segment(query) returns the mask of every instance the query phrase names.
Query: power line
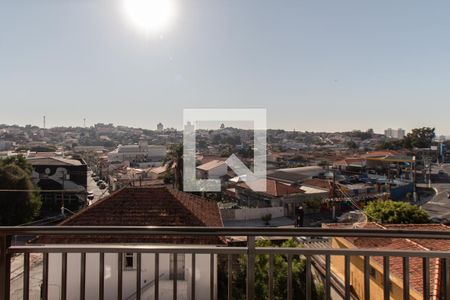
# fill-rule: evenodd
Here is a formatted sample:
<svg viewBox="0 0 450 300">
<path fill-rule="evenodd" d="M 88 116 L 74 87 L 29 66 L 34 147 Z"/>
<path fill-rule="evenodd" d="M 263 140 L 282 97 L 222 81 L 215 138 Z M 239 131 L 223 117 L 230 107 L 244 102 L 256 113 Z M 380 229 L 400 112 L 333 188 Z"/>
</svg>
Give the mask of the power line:
<svg viewBox="0 0 450 300">
<path fill-rule="evenodd" d="M 43 193 L 47 192 L 68 193 L 77 193 L 81 194 L 82 193 L 87 194 L 87 191 L 73 190 L 51 190 L 33 189 L 0 189 L 0 192 L 45 192 Z"/>
</svg>

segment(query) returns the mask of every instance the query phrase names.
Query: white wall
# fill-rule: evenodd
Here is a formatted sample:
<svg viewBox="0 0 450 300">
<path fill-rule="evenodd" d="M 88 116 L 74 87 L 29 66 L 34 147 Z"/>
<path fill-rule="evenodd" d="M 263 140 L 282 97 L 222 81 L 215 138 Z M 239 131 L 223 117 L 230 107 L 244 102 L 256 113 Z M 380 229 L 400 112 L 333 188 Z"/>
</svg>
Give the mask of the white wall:
<svg viewBox="0 0 450 300">
<path fill-rule="evenodd" d="M 284 217 L 284 207 L 268 207 L 266 208 L 252 208 L 230 209 L 221 209 L 221 213 L 223 220 L 248 220 L 261 219 L 262 216 L 269 214 L 271 214 L 273 218 Z"/>
<path fill-rule="evenodd" d="M 210 254 L 196 254 L 196 261 L 195 275 L 196 283 L 196 299 L 205 300 L 209 299 L 210 283 Z M 81 254 L 69 254 L 67 260 L 67 299 L 72 300 L 80 299 L 80 270 Z M 104 273 L 105 277 L 104 286 L 104 299 L 117 299 L 118 254 L 108 253 L 105 256 L 105 266 Z M 99 277 L 99 253 L 88 253 L 86 256 L 86 300 L 94 299 L 98 299 Z M 61 266 L 62 254 L 49 254 L 49 299 L 60 299 L 61 279 Z M 159 285 L 159 299 L 173 299 L 173 281 L 169 279 L 169 266 L 170 262 L 169 258 L 169 254 L 160 254 L 159 261 L 159 271 L 162 276 Z M 189 254 L 185 254 L 185 281 L 178 281 L 177 293 L 178 299 L 183 299 L 190 300 L 190 295 L 192 264 L 192 256 Z M 141 286 L 142 288 L 147 284 L 154 280 L 154 254 L 142 254 L 141 277 Z M 136 291 L 136 270 L 123 270 L 123 299 L 126 299 Z M 142 294 L 142 299 L 153 299 L 154 295 L 154 285 L 153 285 Z M 217 257 L 215 257 L 214 264 L 215 269 L 214 274 L 215 290 L 217 290 Z"/>
</svg>

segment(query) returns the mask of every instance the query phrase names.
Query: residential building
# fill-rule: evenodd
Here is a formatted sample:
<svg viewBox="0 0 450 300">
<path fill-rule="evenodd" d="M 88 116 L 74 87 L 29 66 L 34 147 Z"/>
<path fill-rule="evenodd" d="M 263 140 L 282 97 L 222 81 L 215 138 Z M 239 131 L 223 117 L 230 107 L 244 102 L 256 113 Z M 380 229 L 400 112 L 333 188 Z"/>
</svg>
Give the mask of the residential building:
<svg viewBox="0 0 450 300">
<path fill-rule="evenodd" d="M 377 237 L 372 239 L 353 237 L 339 237 L 332 239 L 331 244 L 332 248 L 345 249 L 370 249 L 382 251 L 390 250 L 409 251 L 450 251 L 450 240 L 428 239 L 429 240 L 420 239 Z M 412 300 L 424 299 L 424 260 L 417 257 L 409 258 L 409 291 L 405 291 Z M 445 286 L 443 267 L 444 267 L 444 259 L 435 258 L 428 260 L 429 281 L 429 299 L 443 299 Z M 383 257 L 370 257 L 370 299 L 378 300 L 384 299 L 384 264 Z M 405 292 L 403 288 L 403 260 L 399 257 L 389 257 L 389 286 L 391 299 L 402 299 Z M 391 224 L 363 223 L 355 228 L 386 230 L 433 231 L 447 231 L 450 235 L 450 227 L 442 224 Z M 350 261 L 350 281 L 351 289 L 357 299 L 364 299 L 364 256 L 351 256 Z M 331 256 L 331 270 L 344 281 L 345 273 L 345 257 Z M 324 224 L 323 227 L 336 229 L 343 228 L 351 229 L 355 226 L 347 224 Z"/>
<path fill-rule="evenodd" d="M 197 177 L 201 178 L 202 179 L 219 179 L 226 175 L 228 171 L 228 167 L 224 160 L 212 160 L 208 162 L 200 165 L 196 167 L 197 173 Z"/>
<path fill-rule="evenodd" d="M 15 142 L 12 141 L 0 140 L 0 151 L 4 151 L 13 150 L 15 146 Z"/>
<path fill-rule="evenodd" d="M 166 146 L 162 145 L 148 145 L 148 141 L 141 141 L 136 145 L 119 145 L 118 148 L 113 151 L 108 153 L 108 161 L 112 163 L 120 163 L 125 161 L 129 161 L 131 165 L 135 165 L 141 168 L 152 167 L 156 167 L 161 166 L 163 160 L 166 154 Z"/>
<path fill-rule="evenodd" d="M 163 186 L 143 188 L 126 188 L 118 191 L 88 207 L 61 223 L 60 226 L 176 226 L 223 227 L 217 204 L 197 196 L 173 190 Z M 190 299 L 192 283 L 192 259 L 189 253 L 175 255 L 167 253 L 160 253 L 156 272 L 155 253 L 142 253 L 138 258 L 136 253 L 127 252 L 116 254 L 104 254 L 105 279 L 103 283 L 104 299 L 116 299 L 118 267 L 122 276 L 122 294 L 125 299 L 136 299 L 136 279 L 139 271 L 141 299 L 154 299 L 156 275 L 158 278 L 159 300 L 173 299 L 173 281 L 177 282 L 177 299 Z M 105 235 L 78 237 L 67 235 L 58 235 L 54 236 L 40 236 L 32 244 L 68 246 L 76 244 L 113 244 L 141 246 L 145 245 L 157 247 L 174 245 L 194 246 L 198 248 L 217 245 L 224 246 L 225 242 L 223 238 L 212 236 L 192 236 L 188 237 L 159 235 L 116 237 Z M 195 261 L 195 299 L 210 299 L 210 283 L 214 284 L 214 289 L 217 290 L 217 257 L 214 255 L 214 263 L 210 264 L 210 254 L 197 254 Z M 80 254 L 67 254 L 67 299 L 80 299 Z M 85 283 L 86 299 L 97 299 L 99 287 L 98 275 L 99 255 L 87 253 L 86 258 L 86 274 Z M 49 254 L 48 299 L 59 299 L 61 287 L 61 255 Z M 118 266 L 118 255 L 123 256 Z M 137 264 L 142 264 L 142 268 L 137 269 Z"/>
<path fill-rule="evenodd" d="M 60 212 L 61 205 L 72 210 L 77 210 L 86 204 L 87 190 L 87 165 L 82 159 L 66 158 L 54 156 L 46 157 L 37 156 L 35 157 L 28 157 L 27 160 L 33 167 L 32 177 L 33 183 L 39 187 L 41 196 L 43 203 L 42 210 L 45 212 Z"/>
</svg>

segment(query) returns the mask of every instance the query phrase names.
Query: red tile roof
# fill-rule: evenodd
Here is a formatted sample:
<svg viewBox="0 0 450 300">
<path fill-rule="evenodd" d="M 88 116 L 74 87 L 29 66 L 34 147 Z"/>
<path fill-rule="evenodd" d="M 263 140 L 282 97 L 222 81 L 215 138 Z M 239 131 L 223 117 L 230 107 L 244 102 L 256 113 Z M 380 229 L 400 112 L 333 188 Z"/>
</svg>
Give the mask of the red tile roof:
<svg viewBox="0 0 450 300">
<path fill-rule="evenodd" d="M 59 224 L 61 226 L 191 226 L 214 227 L 223 227 L 223 225 L 218 207 L 216 203 L 194 195 L 169 189 L 165 186 L 137 188 L 129 187 L 120 190 L 86 208 Z M 37 242 L 42 243 L 120 243 L 170 243 L 193 244 L 218 244 L 222 241 L 215 237 L 184 236 L 152 236 L 134 236 L 120 237 L 104 236 L 90 237 L 80 236 L 62 237 L 48 236 L 38 238 Z"/>
</svg>

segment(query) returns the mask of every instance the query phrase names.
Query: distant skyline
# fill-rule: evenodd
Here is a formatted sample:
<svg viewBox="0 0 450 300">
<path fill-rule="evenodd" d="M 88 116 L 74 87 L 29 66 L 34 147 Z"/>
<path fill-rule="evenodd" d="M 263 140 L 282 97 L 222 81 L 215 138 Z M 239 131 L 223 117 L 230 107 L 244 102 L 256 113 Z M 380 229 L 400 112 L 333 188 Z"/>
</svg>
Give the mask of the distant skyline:
<svg viewBox="0 0 450 300">
<path fill-rule="evenodd" d="M 350 132 L 355 130 L 366 131 L 373 128 L 366 129 L 356 128 L 351 130 L 337 131 L 324 131 L 302 130 L 297 129 L 271 128 L 266 128 L 269 130 L 279 130 L 305 132 L 304 131 L 321 133 L 322 132 L 329 133 L 346 132 Z M 253 129 L 250 124 L 245 124 L 248 126 L 241 126 L 237 124 L 232 124 L 225 122 L 225 127 L 229 127 L 246 130 Z M 141 127 L 130 126 L 125 124 L 116 124 L 112 123 L 116 127 L 121 126 L 145 130 L 150 130 L 157 131 L 157 123 L 153 128 Z M 220 129 L 220 122 L 215 126 L 200 126 L 196 129 L 205 130 L 216 130 Z M 24 124 L 26 125 L 18 124 L 0 124 L 0 125 L 15 126 L 19 126 L 24 127 L 28 125 L 35 126 L 41 128 L 43 128 L 42 124 Z M 57 126 L 46 127 L 45 129 L 59 128 L 62 127 L 82 128 L 85 126 L 79 125 L 72 125 L 62 126 L 55 125 Z M 444 134 L 436 131 L 436 137 L 438 138 L 444 135 L 446 138 L 450 138 L 450 135 Z M 90 128 L 97 124 L 102 123 L 106 125 L 111 124 L 109 123 L 99 122 L 95 124 L 88 125 L 84 128 Z M 180 127 L 179 129 L 172 126 L 165 126 L 163 123 L 164 129 L 171 129 L 175 128 L 176 130 L 181 131 Z M 373 133 L 383 135 L 385 134 L 384 130 L 389 128 L 386 128 L 379 132 L 378 133 L 375 129 Z M 405 130 L 405 137 L 408 133 L 412 130 Z M 394 129 L 400 129 L 398 128 L 391 128 Z"/>
<path fill-rule="evenodd" d="M 42 0 L 38 1 L 1 1 L 0 7 L 0 124 L 42 125 L 42 116 L 47 115 L 47 127 L 62 126 L 83 126 L 84 117 L 88 126 L 98 123 L 106 123 L 152 129 L 160 122 L 166 127 L 181 128 L 183 108 L 267 108 L 268 128 L 304 131 L 329 132 L 373 129 L 382 134 L 386 128 L 402 128 L 407 131 L 422 126 L 435 127 L 438 134 L 450 135 L 449 113 L 450 109 L 450 17 L 450 2 L 444 0 L 426 1 L 419 0 L 377 1 L 342 0 L 287 0 L 282 2 L 270 0 L 168 0 L 174 8 L 161 11 L 170 19 L 139 19 L 123 7 L 127 0 Z M 142 26 L 154 26 L 144 31 Z"/>
</svg>

